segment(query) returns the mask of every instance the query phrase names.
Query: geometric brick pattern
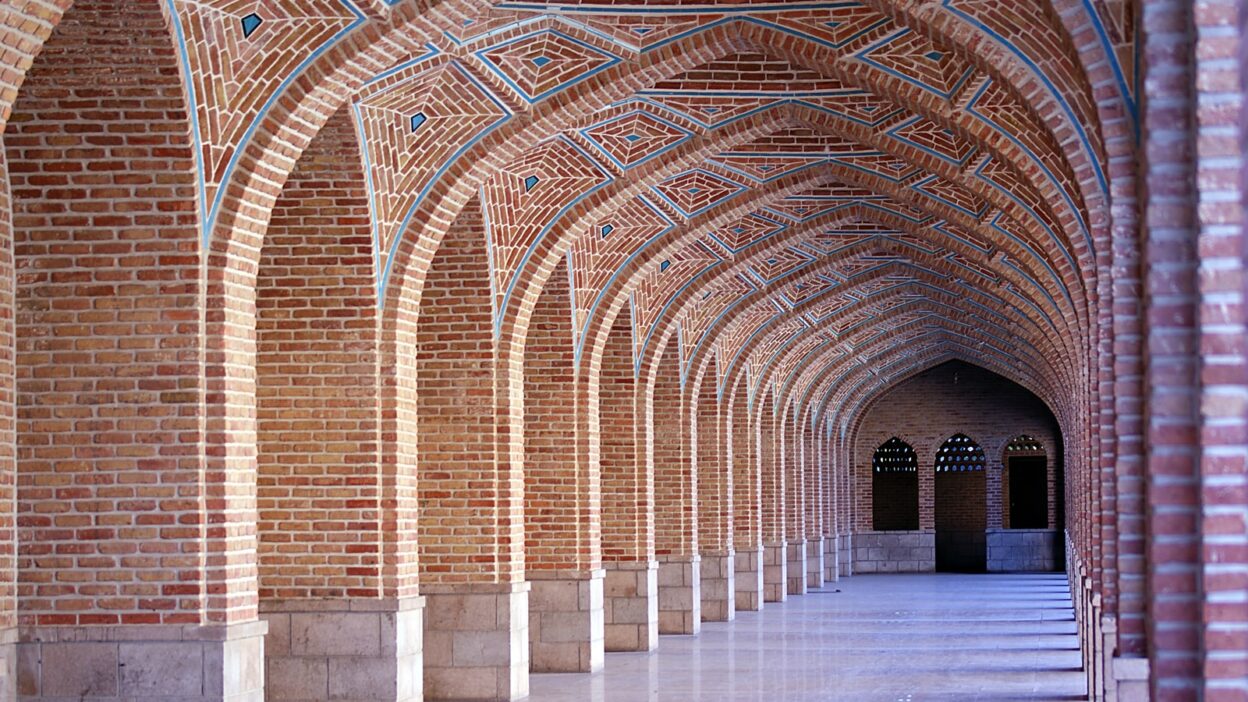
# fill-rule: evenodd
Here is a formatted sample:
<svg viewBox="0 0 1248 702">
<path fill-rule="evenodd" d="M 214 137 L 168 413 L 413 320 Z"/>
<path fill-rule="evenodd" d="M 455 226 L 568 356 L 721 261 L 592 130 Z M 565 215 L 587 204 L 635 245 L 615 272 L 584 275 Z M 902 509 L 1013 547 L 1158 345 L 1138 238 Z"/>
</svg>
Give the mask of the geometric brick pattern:
<svg viewBox="0 0 1248 702">
<path fill-rule="evenodd" d="M 529 102 L 536 102 L 546 98 L 615 65 L 620 60 L 611 54 L 556 30 L 542 30 L 475 52 L 488 68 L 498 74 L 507 84 Z"/>
<path fill-rule="evenodd" d="M 289 4 L 280 3 L 228 2 L 221 0 L 166 0 L 179 27 L 180 50 L 189 73 L 200 146 L 199 161 L 205 203 L 214 210 L 218 192 L 230 175 L 231 163 L 244 145 L 249 132 L 285 82 L 296 77 L 312 57 L 328 48 L 363 20 L 357 9 L 342 0 L 318 0 Z"/>
<path fill-rule="evenodd" d="M 559 213 L 579 199 L 609 182 L 610 176 L 586 154 L 571 142 L 563 139 L 555 139 L 537 147 L 488 180 L 482 188 L 494 274 L 496 311 L 501 311 L 519 273 L 533 247 L 558 218 Z"/>
<path fill-rule="evenodd" d="M 663 200 L 672 205 L 679 214 L 687 219 L 702 213 L 744 191 L 744 187 L 725 178 L 703 169 L 696 169 L 675 176 L 656 186 L 655 191 Z"/>
<path fill-rule="evenodd" d="M 627 202 L 609 217 L 591 226 L 589 231 L 575 240 L 567 254 L 568 267 L 573 291 L 573 332 L 579 354 L 581 336 L 593 313 L 616 273 L 631 259 L 657 238 L 671 230 L 675 225 L 642 195 Z"/>
<path fill-rule="evenodd" d="M 630 168 L 655 157 L 690 138 L 690 132 L 649 112 L 636 111 L 583 130 L 582 134 L 611 159 L 614 164 L 623 169 Z"/>
<path fill-rule="evenodd" d="M 366 147 L 368 174 L 371 185 L 379 287 L 384 287 L 389 260 L 413 209 L 435 184 L 437 178 L 469 144 L 482 138 L 509 117 L 505 108 L 461 66 L 453 61 L 419 72 L 420 67 L 405 69 L 410 75 L 392 76 L 361 93 L 355 107 L 361 138 Z"/>
</svg>

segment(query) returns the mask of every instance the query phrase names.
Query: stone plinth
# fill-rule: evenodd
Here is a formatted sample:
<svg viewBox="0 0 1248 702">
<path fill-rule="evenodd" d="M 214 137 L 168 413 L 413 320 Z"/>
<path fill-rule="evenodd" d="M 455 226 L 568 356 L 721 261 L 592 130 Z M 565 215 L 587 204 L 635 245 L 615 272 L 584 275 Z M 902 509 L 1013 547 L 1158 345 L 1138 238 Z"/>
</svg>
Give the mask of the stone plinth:
<svg viewBox="0 0 1248 702">
<path fill-rule="evenodd" d="M 735 553 L 729 552 L 701 553 L 700 585 L 701 593 L 701 621 L 731 621 L 735 619 Z"/>
<path fill-rule="evenodd" d="M 910 531 L 873 531 L 856 533 L 853 538 L 853 565 L 855 573 L 863 573 L 933 572 L 936 567 L 936 538 L 934 532 Z"/>
<path fill-rule="evenodd" d="M 529 602 L 530 664 L 532 672 L 590 672 L 602 669 L 605 659 L 604 570 L 594 570 L 582 573 L 535 571 L 527 575 L 531 587 Z"/>
<path fill-rule="evenodd" d="M 15 627 L 6 629 L 0 629 L 0 702 L 14 702 L 17 698 L 17 651 L 18 631 Z"/>
<path fill-rule="evenodd" d="M 261 603 L 261 619 L 269 625 L 265 641 L 265 699 L 275 702 L 308 702 L 331 699 L 385 702 L 420 702 L 423 688 L 423 598 L 416 597 L 399 600 L 303 600 Z"/>
<path fill-rule="evenodd" d="M 824 552 L 823 562 L 825 583 L 838 582 L 841 574 L 840 551 L 839 544 L 842 537 L 839 535 L 825 537 L 823 540 Z"/>
<path fill-rule="evenodd" d="M 1051 572 L 1058 570 L 1058 536 L 1056 530 L 1046 529 L 996 529 L 987 531 L 987 568 L 989 572 Z"/>
<path fill-rule="evenodd" d="M 838 537 L 838 567 L 837 574 L 838 578 L 851 576 L 856 572 L 853 557 L 853 546 L 854 534 L 843 534 Z"/>
<path fill-rule="evenodd" d="M 781 542 L 777 543 L 765 543 L 763 552 L 764 598 L 764 602 L 782 602 L 786 600 L 788 594 L 787 579 L 787 544 Z"/>
<path fill-rule="evenodd" d="M 657 648 L 659 631 L 658 586 L 658 575 L 659 565 L 657 561 L 605 562 L 604 599 L 605 650 L 615 652 L 638 651 L 649 651 Z"/>
<path fill-rule="evenodd" d="M 423 586 L 426 603 L 424 622 L 424 685 L 426 698 L 433 700 L 515 700 L 528 696 L 529 656 L 529 583 L 466 584 Z"/>
<path fill-rule="evenodd" d="M 1150 664 L 1148 658 L 1138 657 L 1114 657 L 1112 661 L 1113 676 L 1116 695 L 1116 702 L 1149 702 L 1150 698 L 1149 689 L 1149 672 Z"/>
<path fill-rule="evenodd" d="M 817 589 L 823 587 L 825 580 L 825 574 L 824 559 L 825 549 L 823 537 L 814 539 L 807 539 L 806 546 L 806 582 L 808 589 Z"/>
<path fill-rule="evenodd" d="M 90 700 L 94 702 L 264 702 L 264 651 L 266 623 L 257 621 L 239 624 L 215 626 L 173 625 L 98 627 L 41 627 L 22 630 L 17 648 L 17 694 L 24 700 Z"/>
<path fill-rule="evenodd" d="M 660 556 L 659 561 L 658 581 L 659 589 L 659 634 L 691 635 L 700 632 L 701 618 L 700 566 L 700 555 L 686 556 Z"/>
<path fill-rule="evenodd" d="M 790 595 L 802 595 L 807 593 L 807 549 L 805 539 L 798 539 L 787 542 L 786 551 L 787 562 L 786 571 L 787 590 Z"/>
<path fill-rule="evenodd" d="M 756 548 L 736 550 L 734 556 L 735 584 L 735 609 L 739 611 L 758 611 L 762 609 L 764 600 L 763 562 L 764 558 L 763 548 L 760 546 Z"/>
</svg>

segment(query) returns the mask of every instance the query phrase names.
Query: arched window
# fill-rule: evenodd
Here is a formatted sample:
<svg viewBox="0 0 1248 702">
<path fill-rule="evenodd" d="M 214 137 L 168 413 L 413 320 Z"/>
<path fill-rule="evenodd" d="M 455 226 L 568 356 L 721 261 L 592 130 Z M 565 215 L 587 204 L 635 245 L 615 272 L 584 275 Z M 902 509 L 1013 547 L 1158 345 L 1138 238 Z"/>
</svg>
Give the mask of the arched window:
<svg viewBox="0 0 1248 702">
<path fill-rule="evenodd" d="M 1003 506 L 1003 516 L 1006 527 L 1014 529 L 1043 529 L 1048 527 L 1048 486 L 1047 455 L 1043 444 L 1030 435 L 1020 435 L 1009 442 L 1004 453 L 1003 480 L 1007 489 L 1008 498 Z"/>
<path fill-rule="evenodd" d="M 910 531 L 919 529 L 917 457 L 913 447 L 894 436 L 879 446 L 874 453 L 872 461 L 873 485 L 873 515 L 874 529 L 878 531 Z"/>
<path fill-rule="evenodd" d="M 985 457 L 982 448 L 969 437 L 960 433 L 954 435 L 944 442 L 937 454 L 935 469 L 937 473 L 950 472 L 983 471 L 985 467 Z"/>
</svg>

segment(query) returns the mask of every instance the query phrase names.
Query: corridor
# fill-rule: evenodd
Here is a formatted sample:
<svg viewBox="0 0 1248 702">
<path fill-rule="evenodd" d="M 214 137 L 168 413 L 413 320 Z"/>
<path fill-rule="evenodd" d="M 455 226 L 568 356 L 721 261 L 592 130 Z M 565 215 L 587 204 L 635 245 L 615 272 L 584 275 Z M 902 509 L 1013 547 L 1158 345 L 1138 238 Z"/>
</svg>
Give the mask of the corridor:
<svg viewBox="0 0 1248 702">
<path fill-rule="evenodd" d="M 1077 640 L 1066 577 L 1057 573 L 1016 575 L 909 574 L 856 576 L 756 612 L 738 612 L 735 622 L 705 623 L 698 637 L 664 636 L 653 653 L 608 653 L 604 671 L 590 675 L 532 675 L 531 702 L 635 702 L 649 700 L 808 702 L 833 699 L 872 702 L 1059 700 L 1085 699 Z"/>
</svg>

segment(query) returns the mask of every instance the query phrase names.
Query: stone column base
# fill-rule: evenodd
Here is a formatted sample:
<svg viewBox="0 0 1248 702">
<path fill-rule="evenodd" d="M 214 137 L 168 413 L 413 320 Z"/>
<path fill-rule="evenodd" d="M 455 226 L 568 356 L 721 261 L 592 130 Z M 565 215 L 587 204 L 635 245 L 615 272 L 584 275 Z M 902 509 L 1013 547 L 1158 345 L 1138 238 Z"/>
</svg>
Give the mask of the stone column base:
<svg viewBox="0 0 1248 702">
<path fill-rule="evenodd" d="M 825 549 L 823 538 L 808 539 L 806 543 L 806 582 L 808 589 L 817 589 L 823 587 L 825 580 L 824 553 Z"/>
<path fill-rule="evenodd" d="M 838 540 L 838 577 L 848 577 L 853 575 L 855 570 L 852 558 L 853 534 L 842 534 Z"/>
<path fill-rule="evenodd" d="M 824 577 L 825 583 L 831 583 L 839 581 L 839 551 L 838 544 L 840 539 L 839 535 L 824 536 L 823 543 L 824 553 L 823 557 L 824 573 Z"/>
<path fill-rule="evenodd" d="M 1097 691 L 1102 693 L 1102 699 L 1112 701 L 1117 699 L 1117 688 L 1113 664 L 1114 654 L 1117 639 L 1116 626 L 1116 617 L 1109 615 L 1103 615 L 1101 629 L 1102 635 L 1100 651 L 1102 660 L 1102 668 L 1106 674 L 1103 680 L 1103 690 Z"/>
<path fill-rule="evenodd" d="M 659 561 L 658 581 L 659 591 L 659 634 L 691 635 L 699 633 L 701 622 L 700 555 L 686 556 L 660 556 Z"/>
<path fill-rule="evenodd" d="M 605 650 L 613 652 L 640 651 L 654 650 L 658 645 L 659 622 L 658 597 L 658 561 L 648 561 L 605 562 L 604 599 L 604 628 Z"/>
<path fill-rule="evenodd" d="M 105 627 L 34 627 L 21 630 L 17 650 L 17 692 L 23 700 L 70 700 L 89 699 L 93 702 L 152 701 L 173 702 L 264 702 L 264 642 L 266 623 L 257 621 L 238 624 L 210 626 L 184 625 L 140 625 Z"/>
<path fill-rule="evenodd" d="M 593 672 L 601 669 L 605 663 L 604 570 L 594 570 L 580 573 L 535 571 L 526 574 L 531 586 L 529 610 L 530 664 L 532 672 Z"/>
<path fill-rule="evenodd" d="M 735 617 L 735 557 L 732 551 L 701 554 L 700 584 L 701 594 L 701 621 L 733 621 Z"/>
<path fill-rule="evenodd" d="M 1114 702 L 1146 702 L 1150 701 L 1149 690 L 1149 659 L 1141 657 L 1113 657 L 1112 662 L 1114 684 L 1116 689 L 1116 697 Z"/>
<path fill-rule="evenodd" d="M 261 619 L 269 625 L 265 643 L 265 697 L 269 700 L 310 702 L 329 699 L 348 699 L 361 702 L 420 702 L 423 688 L 422 637 L 423 598 L 413 597 L 400 600 L 298 600 L 261 603 Z"/>
<path fill-rule="evenodd" d="M 777 543 L 765 543 L 763 552 L 764 596 L 764 602 L 784 602 L 787 598 L 788 593 L 787 582 L 787 547 L 784 542 Z"/>
<path fill-rule="evenodd" d="M 17 628 L 0 629 L 0 702 L 14 702 L 17 698 L 17 645 L 19 634 Z"/>
<path fill-rule="evenodd" d="M 764 593 L 763 574 L 763 549 L 760 545 L 754 548 L 737 550 L 734 555 L 735 585 L 735 609 L 739 611 L 760 611 L 763 607 Z"/>
<path fill-rule="evenodd" d="M 529 583 L 468 583 L 421 587 L 427 602 L 424 620 L 424 688 L 427 699 L 450 700 L 517 700 L 529 695 Z"/>
<path fill-rule="evenodd" d="M 1087 689 L 1093 691 L 1092 700 L 1103 700 L 1104 680 L 1108 671 L 1105 665 L 1106 661 L 1101 648 L 1103 637 L 1101 609 L 1101 594 L 1093 594 L 1090 611 L 1091 635 L 1089 640 L 1092 657 L 1092 667 L 1089 673 L 1092 682 Z"/>
<path fill-rule="evenodd" d="M 791 541 L 787 544 L 786 550 L 787 564 L 787 587 L 789 595 L 803 595 L 807 593 L 807 559 L 806 542 L 804 538 Z"/>
</svg>

